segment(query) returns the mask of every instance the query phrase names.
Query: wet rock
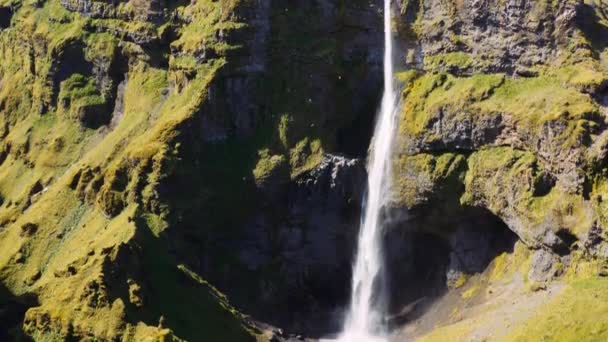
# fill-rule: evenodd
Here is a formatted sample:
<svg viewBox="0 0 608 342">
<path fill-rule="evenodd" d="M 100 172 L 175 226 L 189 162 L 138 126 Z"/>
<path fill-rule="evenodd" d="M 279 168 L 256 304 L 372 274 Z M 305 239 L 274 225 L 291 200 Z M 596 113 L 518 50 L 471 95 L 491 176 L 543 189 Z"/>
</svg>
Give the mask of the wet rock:
<svg viewBox="0 0 608 342">
<path fill-rule="evenodd" d="M 347 294 L 343 289 L 348 287 L 350 266 L 359 220 L 362 187 L 365 182 L 365 171 L 362 161 L 334 155 L 325 155 L 319 165 L 286 184 L 287 192 L 282 195 L 281 200 L 265 204 L 258 214 L 240 230 L 244 233 L 227 247 L 235 251 L 244 269 L 257 275 L 249 279 L 247 287 L 256 289 L 257 297 L 235 302 L 258 319 L 283 328 L 291 332 L 306 332 L 312 334 L 322 334 L 339 329 L 341 313 L 335 308 L 346 301 Z M 223 280 L 238 276 L 228 271 L 216 282 L 222 287 Z M 272 264 L 274 275 L 259 272 Z M 280 283 L 272 279 L 278 274 L 281 278 Z M 230 295 L 234 286 L 226 286 Z M 303 306 L 295 303 L 309 303 Z"/>
</svg>

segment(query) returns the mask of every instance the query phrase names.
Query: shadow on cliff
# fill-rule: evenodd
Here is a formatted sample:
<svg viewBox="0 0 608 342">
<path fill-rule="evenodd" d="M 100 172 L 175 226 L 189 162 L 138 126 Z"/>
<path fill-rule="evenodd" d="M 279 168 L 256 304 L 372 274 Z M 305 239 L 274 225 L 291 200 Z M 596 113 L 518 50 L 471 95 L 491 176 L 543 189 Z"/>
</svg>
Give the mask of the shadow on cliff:
<svg viewBox="0 0 608 342">
<path fill-rule="evenodd" d="M 111 298 L 125 298 L 127 313 L 127 320 L 132 324 L 143 322 L 150 326 L 171 329 L 175 336 L 191 341 L 255 341 L 250 332 L 255 329 L 246 322 L 246 318 L 230 305 L 224 295 L 186 265 L 181 263 L 176 256 L 174 242 L 164 232 L 156 236 L 146 220 L 138 215 L 135 219 L 137 230 L 133 244 L 124 247 L 120 252 L 117 264 L 121 266 L 113 273 L 116 280 L 109 289 Z"/>
<path fill-rule="evenodd" d="M 454 288 L 460 286 L 459 282 L 472 275 L 482 273 L 497 256 L 505 252 L 511 253 L 518 238 L 501 220 L 486 210 L 475 208 L 463 208 L 460 215 L 440 218 L 436 217 L 414 217 L 400 226 L 392 229 L 393 233 L 387 236 L 385 241 L 387 262 L 390 282 L 389 287 L 389 315 L 387 319 L 390 326 L 397 327 L 423 316 L 434 301 L 438 299 Z"/>
<path fill-rule="evenodd" d="M 22 329 L 24 316 L 28 308 L 35 306 L 37 306 L 37 298 L 33 295 L 28 294 L 20 296 L 16 296 L 9 291 L 4 285 L 0 284 L 0 341 L 19 341 L 23 342 L 28 341 L 33 341 L 30 337 L 26 335 Z"/>
<path fill-rule="evenodd" d="M 600 7 L 597 8 L 587 3 L 579 5 L 577 12 L 576 23 L 592 46 L 595 51 L 603 51 L 608 45 L 608 28 L 604 22 L 608 22 L 608 13 L 606 13 L 604 8 Z"/>
</svg>

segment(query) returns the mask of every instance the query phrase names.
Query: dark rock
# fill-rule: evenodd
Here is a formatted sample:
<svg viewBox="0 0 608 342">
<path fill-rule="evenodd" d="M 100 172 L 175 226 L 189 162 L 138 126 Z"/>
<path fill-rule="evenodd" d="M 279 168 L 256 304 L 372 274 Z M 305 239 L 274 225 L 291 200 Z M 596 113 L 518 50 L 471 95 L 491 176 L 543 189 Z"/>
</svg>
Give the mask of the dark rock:
<svg viewBox="0 0 608 342">
<path fill-rule="evenodd" d="M 413 1 L 398 2 L 398 6 L 405 6 L 402 10 L 402 20 L 409 25 L 417 23 L 420 34 L 413 42 L 410 36 L 403 35 L 406 56 L 410 51 L 421 50 L 424 57 L 460 51 L 470 54 L 474 58 L 474 62 L 464 65 L 442 67 L 448 71 L 457 74 L 468 74 L 479 71 L 517 73 L 527 76 L 531 66 L 546 62 L 555 56 L 559 44 L 567 44 L 567 40 L 559 37 L 568 37 L 575 25 L 575 18 L 580 8 L 575 2 L 564 1 L 554 10 L 538 9 L 543 6 L 538 2 L 513 0 L 505 2 L 494 0 L 484 1 L 480 0 L 456 3 L 432 0 L 419 4 L 420 8 L 414 8 Z M 557 40 L 557 44 L 547 43 Z M 418 13 L 417 19 L 412 13 Z"/>
<path fill-rule="evenodd" d="M 35 234 L 38 229 L 38 225 L 34 223 L 29 222 L 24 224 L 21 227 L 21 231 L 20 235 L 23 237 L 29 237 Z"/>
<path fill-rule="evenodd" d="M 560 230 L 556 232 L 551 231 L 547 231 L 542 239 L 542 243 L 549 248 L 555 253 L 562 256 L 566 255 L 570 253 L 570 246 L 576 241 L 576 237 L 572 235 L 565 230 Z"/>
<path fill-rule="evenodd" d="M 592 256 L 602 258 L 608 258 L 608 244 L 606 243 L 603 230 L 596 224 L 592 229 L 590 229 L 587 235 L 583 241 L 583 246 L 586 251 Z"/>
<path fill-rule="evenodd" d="M 528 274 L 529 279 L 539 282 L 542 282 L 550 280 L 555 276 L 557 271 L 556 264 L 559 260 L 557 256 L 549 252 L 544 249 L 538 249 L 533 253 L 531 264 L 531 268 Z"/>
<path fill-rule="evenodd" d="M 4 29 L 9 27 L 11 23 L 12 15 L 13 17 L 13 12 L 12 8 L 8 7 L 0 7 L 0 29 Z"/>
</svg>

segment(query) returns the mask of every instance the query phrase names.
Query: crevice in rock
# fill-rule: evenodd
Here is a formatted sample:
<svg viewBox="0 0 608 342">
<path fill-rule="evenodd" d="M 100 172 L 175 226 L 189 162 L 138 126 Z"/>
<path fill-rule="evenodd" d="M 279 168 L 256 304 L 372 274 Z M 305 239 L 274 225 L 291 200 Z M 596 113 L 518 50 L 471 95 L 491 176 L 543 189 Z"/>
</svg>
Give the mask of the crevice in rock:
<svg viewBox="0 0 608 342">
<path fill-rule="evenodd" d="M 13 14 L 13 10 L 9 7 L 0 7 L 0 29 L 5 29 L 9 27 L 10 27 L 11 21 Z"/>
<path fill-rule="evenodd" d="M 560 239 L 562 243 L 557 246 L 553 251 L 560 256 L 564 256 L 570 254 L 572 248 L 575 242 L 579 239 L 567 229 L 560 229 L 554 234 Z"/>
<path fill-rule="evenodd" d="M 5 341 L 34 341 L 23 333 L 23 322 L 26 311 L 30 308 L 38 305 L 38 300 L 35 295 L 30 294 L 26 294 L 19 296 L 12 294 L 4 285 L 0 284 L 0 340 Z"/>
</svg>

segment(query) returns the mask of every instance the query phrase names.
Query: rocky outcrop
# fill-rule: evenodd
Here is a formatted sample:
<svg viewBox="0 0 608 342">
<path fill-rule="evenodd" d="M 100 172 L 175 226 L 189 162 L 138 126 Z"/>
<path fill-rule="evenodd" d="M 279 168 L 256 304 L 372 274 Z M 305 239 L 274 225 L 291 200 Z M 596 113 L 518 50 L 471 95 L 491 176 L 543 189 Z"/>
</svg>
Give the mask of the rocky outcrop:
<svg viewBox="0 0 608 342">
<path fill-rule="evenodd" d="M 338 330 L 348 295 L 351 263 L 365 182 L 364 164 L 382 86 L 382 6 L 379 0 L 274 2 L 269 0 L 168 2 L 161 0 L 97 1 L 43 0 L 0 7 L 0 233 L 0 280 L 10 294 L 0 289 L 0 307 L 6 307 L 10 317 L 0 322 L 0 327 L 39 338 L 123 340 L 174 339 L 233 341 L 265 339 L 264 330 L 277 330 L 255 320 L 286 329 L 279 337 L 288 339 L 296 332 L 318 337 Z M 606 258 L 608 213 L 605 52 L 607 19 L 600 5 L 581 1 L 408 1 L 396 2 L 401 11 L 395 20 L 403 104 L 393 167 L 394 193 L 387 211 L 386 254 L 391 271 L 392 312 L 409 314 L 421 298 L 434 298 L 489 266 L 499 254 L 510 251 L 513 233 L 532 250 L 527 278 L 539 282 L 548 281 L 582 258 Z"/>
<path fill-rule="evenodd" d="M 579 1 L 566 1 L 554 4 L 542 4 L 529 1 L 418 2 L 406 1 L 401 4 L 401 20 L 399 29 L 405 50 L 407 71 L 400 75 L 404 85 L 396 178 L 400 185 L 395 201 L 408 208 L 463 205 L 488 209 L 500 218 L 530 247 L 547 249 L 558 255 L 570 253 L 593 230 L 604 230 L 601 209 L 592 199 L 603 194 L 598 181 L 605 176 L 605 163 L 597 158 L 607 124 L 601 96 L 606 80 L 606 71 L 601 65 L 603 58 L 596 53 L 603 44 L 591 35 L 587 24 L 582 24 L 581 16 L 594 17 L 596 30 L 606 31 L 604 12 Z M 460 168 L 451 164 L 454 154 L 466 160 L 466 167 Z M 447 188 L 457 190 L 453 197 L 436 196 Z M 505 8 L 491 14 L 487 8 Z"/>
<path fill-rule="evenodd" d="M 565 37 L 572 36 L 578 9 L 582 3 L 578 1 L 564 1 L 553 4 L 522 0 L 500 1 L 468 1 L 464 2 L 426 1 L 409 0 L 400 2 L 403 31 L 412 30 L 416 38 L 414 44 L 406 44 L 406 62 L 409 66 L 447 71 L 457 74 L 471 74 L 478 71 L 497 72 L 530 76 L 535 74 L 534 67 L 558 58 L 560 46 L 565 47 L 569 42 Z M 415 22 L 410 29 L 408 25 Z"/>
</svg>

